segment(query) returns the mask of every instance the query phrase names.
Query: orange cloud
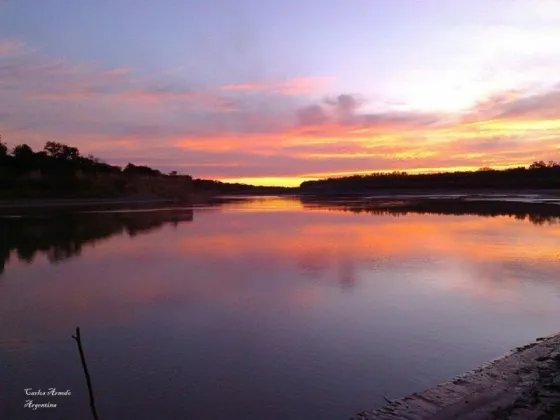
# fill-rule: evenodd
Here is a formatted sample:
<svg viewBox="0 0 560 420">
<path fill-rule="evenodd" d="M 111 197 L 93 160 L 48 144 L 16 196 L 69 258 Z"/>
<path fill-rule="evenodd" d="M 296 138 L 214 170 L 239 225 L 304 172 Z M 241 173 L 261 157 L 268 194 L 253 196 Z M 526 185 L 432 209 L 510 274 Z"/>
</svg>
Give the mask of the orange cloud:
<svg viewBox="0 0 560 420">
<path fill-rule="evenodd" d="M 230 91 L 259 92 L 266 92 L 284 95 L 302 95 L 313 94 L 325 90 L 333 79 L 326 77 L 301 77 L 280 82 L 258 83 L 246 83 L 225 85 L 220 87 L 221 90 Z"/>
</svg>

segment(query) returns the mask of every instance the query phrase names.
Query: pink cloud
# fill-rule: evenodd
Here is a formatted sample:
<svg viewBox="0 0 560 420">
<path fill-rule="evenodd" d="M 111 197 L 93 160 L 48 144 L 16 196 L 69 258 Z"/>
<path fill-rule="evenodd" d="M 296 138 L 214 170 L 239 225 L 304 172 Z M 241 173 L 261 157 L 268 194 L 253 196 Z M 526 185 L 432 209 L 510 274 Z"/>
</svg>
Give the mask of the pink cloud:
<svg viewBox="0 0 560 420">
<path fill-rule="evenodd" d="M 236 101 L 208 91 L 203 92 L 179 86 L 162 83 L 152 80 L 141 79 L 135 76 L 132 70 L 126 68 L 100 69 L 90 66 L 80 66 L 72 65 L 63 60 L 48 59 L 38 54 L 26 54 L 20 57 L 10 53 L 21 45 L 14 41 L 5 41 L 0 44 L 0 54 L 6 54 L 7 60 L 0 65 L 0 90 L 4 90 L 18 102 L 36 101 L 55 102 L 80 102 L 81 106 L 85 106 L 85 101 L 105 108 L 110 101 L 113 108 L 120 102 L 128 108 L 127 112 L 141 106 L 182 102 L 184 109 L 214 110 L 218 112 L 231 112 L 237 108 Z"/>
<path fill-rule="evenodd" d="M 232 84 L 219 87 L 221 90 L 232 91 L 261 92 L 266 92 L 284 95 L 302 95 L 313 94 L 325 90 L 332 81 L 332 79 L 327 77 L 299 77 L 280 82 L 258 83 L 252 83 Z"/>
<path fill-rule="evenodd" d="M 114 99 L 119 100 L 123 100 L 139 102 L 150 104 L 172 101 L 188 101 L 207 102 L 213 100 L 216 96 L 211 94 L 199 92 L 176 90 L 158 87 L 147 87 L 138 89 L 126 90 L 115 94 Z"/>
<path fill-rule="evenodd" d="M 107 70 L 103 73 L 106 75 L 110 75 L 108 76 L 115 75 L 128 75 L 132 73 L 133 72 L 129 69 L 125 68 L 117 68 L 113 69 Z"/>
<path fill-rule="evenodd" d="M 86 100 L 92 98 L 92 93 L 85 90 L 77 90 L 75 91 L 61 91 L 57 92 L 55 91 L 51 92 L 39 93 L 34 98 L 40 100 L 53 101 L 69 101 Z"/>
<path fill-rule="evenodd" d="M 29 49 L 25 42 L 15 39 L 6 39 L 4 40 L 0 40 L 0 58 L 8 58 L 20 55 L 29 52 Z"/>
</svg>

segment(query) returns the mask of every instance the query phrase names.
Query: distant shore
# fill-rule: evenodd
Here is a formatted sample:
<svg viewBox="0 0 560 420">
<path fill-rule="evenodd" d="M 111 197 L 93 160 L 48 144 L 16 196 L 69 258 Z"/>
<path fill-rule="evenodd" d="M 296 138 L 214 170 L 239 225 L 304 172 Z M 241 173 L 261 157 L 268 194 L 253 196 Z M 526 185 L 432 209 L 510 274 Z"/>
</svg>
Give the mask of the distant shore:
<svg viewBox="0 0 560 420">
<path fill-rule="evenodd" d="M 432 188 L 426 187 L 424 188 L 393 188 L 361 189 L 342 191 L 317 191 L 299 190 L 297 194 L 308 196 L 322 196 L 326 197 L 347 196 L 371 197 L 386 196 L 482 196 L 526 195 L 545 196 L 556 196 L 560 197 L 560 188 L 537 189 L 517 188 L 503 189 L 481 188 L 458 189 L 448 188 Z"/>
<path fill-rule="evenodd" d="M 457 377 L 450 381 L 411 396 L 393 400 L 383 407 L 356 414 L 351 420 L 388 420 L 407 419 L 430 420 L 464 419 L 475 420 L 498 419 L 509 419 L 514 420 L 531 419 L 552 420 L 560 418 L 560 334 L 556 334 L 515 349 L 507 354 L 463 375 Z"/>
</svg>

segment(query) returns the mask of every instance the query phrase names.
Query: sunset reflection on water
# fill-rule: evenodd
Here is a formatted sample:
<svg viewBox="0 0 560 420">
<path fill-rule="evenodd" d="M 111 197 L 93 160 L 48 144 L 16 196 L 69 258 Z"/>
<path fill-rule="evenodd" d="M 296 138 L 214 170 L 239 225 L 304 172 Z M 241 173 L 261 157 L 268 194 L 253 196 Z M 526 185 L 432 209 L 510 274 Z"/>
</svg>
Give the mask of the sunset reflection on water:
<svg viewBox="0 0 560 420">
<path fill-rule="evenodd" d="M 560 315 L 560 224 L 554 223 L 537 224 L 505 215 L 487 218 L 474 215 L 352 213 L 333 206 L 305 203 L 293 197 L 236 199 L 213 207 L 129 214 L 92 214 L 54 219 L 24 219 L 6 226 L 1 244 L 5 261 L 0 278 L 0 356 L 8 362 L 0 367 L 0 377 L 9 379 L 8 414 L 17 416 L 23 404 L 20 389 L 31 386 L 72 388 L 73 396 L 57 413 L 41 413 L 48 419 L 86 415 L 87 398 L 71 333 L 78 324 L 85 338 L 100 410 L 109 417 L 138 418 L 161 418 L 343 418 L 381 402 L 383 394 L 401 396 L 441 382 L 539 336 L 557 332 Z"/>
</svg>

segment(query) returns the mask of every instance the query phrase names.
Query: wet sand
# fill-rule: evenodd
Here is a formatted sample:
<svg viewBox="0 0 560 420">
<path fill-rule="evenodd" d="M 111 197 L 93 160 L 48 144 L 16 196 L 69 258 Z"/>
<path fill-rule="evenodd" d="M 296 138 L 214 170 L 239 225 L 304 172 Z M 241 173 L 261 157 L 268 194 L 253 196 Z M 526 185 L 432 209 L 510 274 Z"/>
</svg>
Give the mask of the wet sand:
<svg viewBox="0 0 560 420">
<path fill-rule="evenodd" d="M 394 400 L 380 408 L 356 414 L 351 420 L 393 420 L 397 419 L 434 420 L 459 419 L 478 420 L 494 419 L 534 420 L 560 419 L 560 334 L 556 334 L 515 349 L 507 354 L 448 382 L 404 398 Z"/>
</svg>

